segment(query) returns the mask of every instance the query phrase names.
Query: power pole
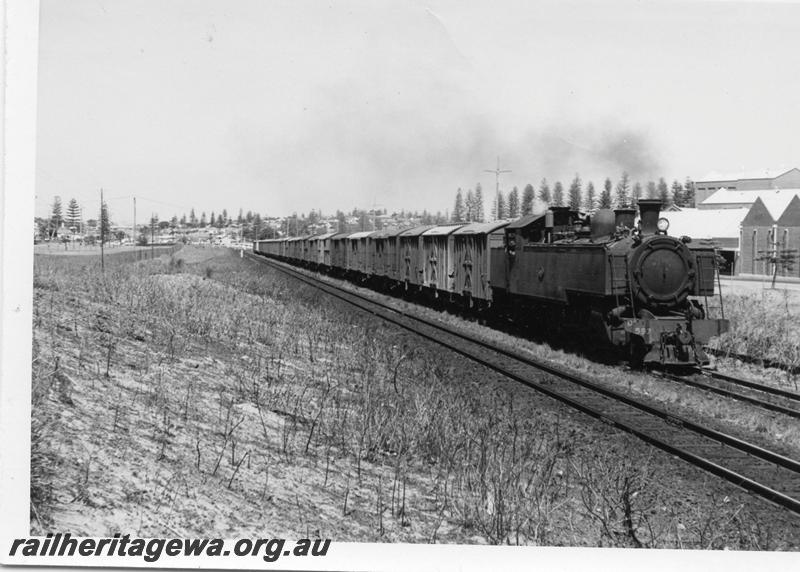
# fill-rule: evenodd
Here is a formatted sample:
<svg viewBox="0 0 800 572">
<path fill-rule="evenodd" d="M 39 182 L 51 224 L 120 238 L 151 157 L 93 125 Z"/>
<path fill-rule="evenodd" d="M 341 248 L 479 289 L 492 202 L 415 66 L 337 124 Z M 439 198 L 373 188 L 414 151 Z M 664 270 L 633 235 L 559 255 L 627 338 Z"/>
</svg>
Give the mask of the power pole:
<svg viewBox="0 0 800 572">
<path fill-rule="evenodd" d="M 495 208 L 495 220 L 498 220 L 500 218 L 499 205 L 499 177 L 501 173 L 509 173 L 513 171 L 509 170 L 500 170 L 500 159 L 498 155 L 497 160 L 497 168 L 494 170 L 485 170 L 485 172 L 494 173 L 496 176 L 496 185 Z"/>
<path fill-rule="evenodd" d="M 151 259 L 154 259 L 154 228 L 155 214 L 151 212 Z"/>
<path fill-rule="evenodd" d="M 103 190 L 101 187 L 100 192 L 101 203 L 100 220 L 101 249 L 101 271 L 104 272 L 104 250 L 105 228 L 104 220 L 105 210 L 105 206 L 103 196 Z"/>
</svg>

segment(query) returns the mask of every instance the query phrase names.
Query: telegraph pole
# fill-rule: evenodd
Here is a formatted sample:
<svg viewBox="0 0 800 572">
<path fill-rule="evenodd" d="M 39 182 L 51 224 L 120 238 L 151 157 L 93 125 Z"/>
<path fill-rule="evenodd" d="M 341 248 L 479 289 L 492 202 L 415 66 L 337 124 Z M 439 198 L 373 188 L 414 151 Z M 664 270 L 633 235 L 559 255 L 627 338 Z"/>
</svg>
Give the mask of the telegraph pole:
<svg viewBox="0 0 800 572">
<path fill-rule="evenodd" d="M 104 250 L 105 228 L 104 220 L 105 210 L 105 206 L 103 198 L 103 190 L 101 187 L 100 192 L 101 203 L 100 220 L 100 225 L 101 247 L 101 271 L 104 272 Z"/>
<path fill-rule="evenodd" d="M 501 173 L 509 173 L 513 171 L 509 170 L 500 170 L 500 159 L 498 155 L 497 160 L 497 166 L 495 170 L 485 170 L 485 172 L 492 173 L 496 174 L 496 185 L 495 208 L 495 220 L 498 220 L 500 218 L 499 205 L 499 177 Z"/>
</svg>

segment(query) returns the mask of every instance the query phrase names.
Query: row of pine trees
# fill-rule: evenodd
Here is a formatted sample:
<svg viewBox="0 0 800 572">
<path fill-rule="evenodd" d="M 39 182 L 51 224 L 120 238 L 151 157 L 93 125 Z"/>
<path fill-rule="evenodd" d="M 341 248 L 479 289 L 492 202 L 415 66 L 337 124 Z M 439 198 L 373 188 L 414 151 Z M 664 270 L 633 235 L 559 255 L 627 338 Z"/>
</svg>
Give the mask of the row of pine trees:
<svg viewBox="0 0 800 572">
<path fill-rule="evenodd" d="M 675 179 L 670 187 L 662 176 L 658 181 L 648 181 L 644 186 L 638 181 L 632 182 L 627 172 L 623 172 L 615 186 L 610 178 L 606 178 L 599 194 L 591 180 L 584 187 L 581 177 L 577 174 L 566 191 L 559 180 L 551 187 L 546 178 L 542 180 L 537 191 L 531 184 L 527 184 L 521 194 L 517 186 L 507 193 L 498 192 L 491 206 L 492 219 L 513 219 L 533 213 L 536 199 L 543 205 L 552 206 L 568 206 L 572 209 L 590 212 L 600 208 L 618 208 L 635 207 L 640 198 L 655 198 L 660 199 L 665 208 L 672 205 L 684 207 L 693 207 L 695 194 L 693 181 L 687 177 L 683 185 Z M 482 187 L 478 184 L 475 191 L 469 188 L 465 194 L 460 187 L 457 191 L 451 218 L 452 222 L 480 222 L 484 220 Z"/>
</svg>

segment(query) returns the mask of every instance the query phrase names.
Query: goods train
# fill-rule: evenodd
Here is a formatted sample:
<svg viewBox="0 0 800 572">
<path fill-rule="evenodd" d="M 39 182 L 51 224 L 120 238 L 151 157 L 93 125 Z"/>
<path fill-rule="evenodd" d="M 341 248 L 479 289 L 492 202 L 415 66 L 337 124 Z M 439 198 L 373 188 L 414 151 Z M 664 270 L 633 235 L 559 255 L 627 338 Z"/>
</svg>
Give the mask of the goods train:
<svg viewBox="0 0 800 572">
<path fill-rule="evenodd" d="M 255 241 L 253 252 L 372 285 L 500 317 L 545 332 L 589 334 L 589 340 L 602 341 L 623 352 L 634 366 L 695 366 L 709 363 L 703 348 L 710 338 L 728 330 L 728 321 L 707 316 L 707 298 L 714 295 L 716 260 L 713 248 L 692 243 L 691 238 L 668 236 L 669 221 L 660 217 L 660 200 L 639 200 L 639 221 L 634 209 L 599 210 L 589 215 L 563 207 L 551 207 L 546 213 L 524 216 L 517 220 L 350 233 L 329 233 L 312 236 Z"/>
</svg>

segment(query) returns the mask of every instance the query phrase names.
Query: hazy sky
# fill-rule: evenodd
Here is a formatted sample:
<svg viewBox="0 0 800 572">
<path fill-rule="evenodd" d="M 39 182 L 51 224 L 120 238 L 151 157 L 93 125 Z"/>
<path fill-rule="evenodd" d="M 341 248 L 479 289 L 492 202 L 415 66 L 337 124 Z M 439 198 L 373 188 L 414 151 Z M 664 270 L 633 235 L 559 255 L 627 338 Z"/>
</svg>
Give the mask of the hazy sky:
<svg viewBox="0 0 800 572">
<path fill-rule="evenodd" d="M 600 186 L 605 175 L 616 179 L 625 168 L 637 179 L 701 177 L 709 172 L 800 167 L 800 5 L 795 3 L 637 2 L 422 1 L 116 0 L 41 0 L 36 213 L 46 215 L 54 195 L 77 198 L 93 211 L 104 187 L 115 223 L 132 220 L 132 196 L 137 196 L 141 221 L 154 210 L 163 218 L 190 211 L 252 210 L 269 214 L 372 207 L 451 210 L 456 189 L 482 184 L 488 197 L 494 189 L 493 169 L 499 154 L 503 167 L 514 171 L 500 179 L 503 189 L 559 179 L 567 185 L 576 173 Z"/>
</svg>

